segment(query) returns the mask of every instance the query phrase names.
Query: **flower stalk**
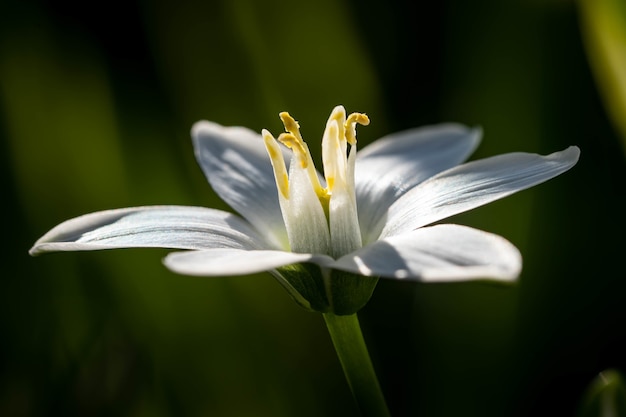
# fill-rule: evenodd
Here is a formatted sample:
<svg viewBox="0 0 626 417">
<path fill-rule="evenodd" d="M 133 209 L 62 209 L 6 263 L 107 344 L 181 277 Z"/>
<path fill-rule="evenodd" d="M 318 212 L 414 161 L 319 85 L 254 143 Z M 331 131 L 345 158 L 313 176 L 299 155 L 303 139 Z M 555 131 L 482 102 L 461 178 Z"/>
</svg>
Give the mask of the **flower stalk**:
<svg viewBox="0 0 626 417">
<path fill-rule="evenodd" d="M 336 315 L 332 313 L 327 313 L 323 315 L 336 351 L 348 383 L 358 407 L 363 417 L 389 417 L 390 415 L 363 337 L 356 313 L 351 315 Z"/>
</svg>

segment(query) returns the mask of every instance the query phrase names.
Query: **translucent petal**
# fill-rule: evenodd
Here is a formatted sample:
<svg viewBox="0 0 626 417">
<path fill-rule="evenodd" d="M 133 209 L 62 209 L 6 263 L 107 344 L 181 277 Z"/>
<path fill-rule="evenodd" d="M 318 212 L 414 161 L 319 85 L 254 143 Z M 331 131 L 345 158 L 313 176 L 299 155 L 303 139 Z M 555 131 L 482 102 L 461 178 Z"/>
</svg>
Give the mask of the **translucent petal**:
<svg viewBox="0 0 626 417">
<path fill-rule="evenodd" d="M 287 265 L 305 262 L 316 259 L 320 262 L 329 262 L 331 258 L 326 259 L 310 254 L 268 250 L 246 250 L 226 248 L 197 251 L 181 252 L 170 253 L 164 260 L 164 265 L 174 272 L 186 275 L 209 276 L 232 276 L 250 274 L 271 270 Z"/>
<path fill-rule="evenodd" d="M 375 276 L 429 282 L 445 282 L 484 279 L 510 281 L 518 277 L 522 265 L 520 253 L 511 243 L 499 236 L 464 226 L 445 224 L 423 228 L 381 240 L 343 257 L 334 263 L 331 267 L 367 276 Z"/>
<path fill-rule="evenodd" d="M 329 203 L 329 223 L 331 238 L 331 256 L 338 258 L 359 248 L 362 246 L 362 240 L 358 220 L 354 186 L 354 182 L 349 175 L 353 175 L 356 156 L 356 145 L 352 147 L 347 163 L 347 182 L 341 181 L 336 181 Z"/>
<path fill-rule="evenodd" d="M 400 234 L 475 208 L 546 181 L 568 170 L 577 162 L 580 152 L 577 147 L 570 147 L 564 150 L 546 156 L 524 153 L 511 153 L 471 162 L 448 170 L 416 186 L 400 198 L 389 208 L 388 218 L 381 234 L 384 237 Z"/>
<path fill-rule="evenodd" d="M 196 157 L 212 187 L 221 198 L 251 223 L 264 236 L 283 248 L 287 248 L 287 236 L 278 201 L 277 191 L 272 166 L 261 135 L 243 127 L 225 127 L 212 122 L 202 121 L 195 124 L 192 129 L 192 135 Z M 289 158 L 289 152 L 281 146 L 284 156 Z"/>
<path fill-rule="evenodd" d="M 55 227 L 36 242 L 30 252 L 33 255 L 56 251 L 78 251 L 136 247 L 156 247 L 182 249 L 205 249 L 217 247 L 225 247 L 245 249 L 274 249 L 271 245 L 262 238 L 242 219 L 230 213 L 209 208 L 177 206 L 147 206 L 141 207 L 102 211 L 81 216 L 64 222 Z"/>
<path fill-rule="evenodd" d="M 290 164 L 289 185 L 289 201 L 282 201 L 284 221 L 287 226 L 291 251 L 298 252 L 328 254 L 330 246 L 330 238 L 326 216 L 323 208 L 310 180 L 308 173 L 294 158 Z"/>
<path fill-rule="evenodd" d="M 383 223 L 379 220 L 385 216 L 388 208 L 401 196 L 410 189 L 430 177 L 465 161 L 478 145 L 482 133 L 480 129 L 472 129 L 456 124 L 442 124 L 413 129 L 386 136 L 360 150 L 356 164 L 356 190 L 359 219 L 364 243 L 376 241 Z"/>
</svg>

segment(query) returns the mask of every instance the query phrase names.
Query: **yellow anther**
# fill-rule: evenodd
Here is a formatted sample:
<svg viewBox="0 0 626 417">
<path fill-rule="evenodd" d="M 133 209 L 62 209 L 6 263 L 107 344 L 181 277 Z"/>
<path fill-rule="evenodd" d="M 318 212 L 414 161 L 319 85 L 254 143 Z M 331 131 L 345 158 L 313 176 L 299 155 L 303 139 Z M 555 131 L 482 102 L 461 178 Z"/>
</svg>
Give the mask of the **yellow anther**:
<svg viewBox="0 0 626 417">
<path fill-rule="evenodd" d="M 345 120 L 346 139 L 350 145 L 356 144 L 356 124 L 361 124 L 359 125 L 365 126 L 369 125 L 370 121 L 367 115 L 363 113 L 353 113 L 348 116 L 346 122 Z"/>
<path fill-rule="evenodd" d="M 357 123 L 363 126 L 365 126 L 369 125 L 370 121 L 368 116 L 364 113 L 356 113 L 356 112 L 349 115 L 346 121 L 346 125 Z"/>
<path fill-rule="evenodd" d="M 297 159 L 300 163 L 302 168 L 307 168 L 308 164 L 308 149 L 303 141 L 291 133 L 282 133 L 277 140 L 284 145 L 289 148 L 293 151 Z"/>
<path fill-rule="evenodd" d="M 284 125 L 286 132 L 290 133 L 294 136 L 301 141 L 303 141 L 299 128 L 300 128 L 299 124 L 294 118 L 290 116 L 288 112 L 280 112 L 279 116 Z"/>
<path fill-rule="evenodd" d="M 289 133 L 283 133 L 278 137 L 278 141 L 292 150 L 301 167 L 306 170 L 307 174 L 314 189 L 320 200 L 326 199 L 324 189 L 321 185 L 308 147 L 301 136 L 298 122 L 286 112 L 281 112 L 279 116 L 285 127 L 285 130 Z"/>
<path fill-rule="evenodd" d="M 290 187 L 288 171 L 279 144 L 280 143 L 290 149 L 302 169 L 304 169 L 328 219 L 329 216 L 329 206 L 333 188 L 338 181 L 347 182 L 347 142 L 354 146 L 356 142 L 355 124 L 368 125 L 370 121 L 365 114 L 355 113 L 346 118 L 345 108 L 338 106 L 332 112 L 326 127 L 322 146 L 323 150 L 324 169 L 326 176 L 326 188 L 322 186 L 308 147 L 301 136 L 299 123 L 286 112 L 281 112 L 279 116 L 284 125 L 286 132 L 279 135 L 276 139 L 266 130 L 262 132 L 266 147 L 273 167 L 277 185 L 282 196 L 289 200 Z"/>
</svg>

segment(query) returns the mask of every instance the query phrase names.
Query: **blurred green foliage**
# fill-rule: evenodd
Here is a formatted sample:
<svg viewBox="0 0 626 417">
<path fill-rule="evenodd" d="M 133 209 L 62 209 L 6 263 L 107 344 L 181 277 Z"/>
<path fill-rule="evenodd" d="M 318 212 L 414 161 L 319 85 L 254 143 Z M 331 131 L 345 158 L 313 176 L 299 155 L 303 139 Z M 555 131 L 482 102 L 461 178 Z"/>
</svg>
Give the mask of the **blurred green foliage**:
<svg viewBox="0 0 626 417">
<path fill-rule="evenodd" d="M 485 138 L 474 158 L 514 151 L 549 153 L 573 144 L 581 146 L 582 159 L 572 171 L 544 185 L 452 219 L 505 236 L 521 249 L 526 263 L 519 284 L 511 288 L 478 284 L 424 285 L 382 280 L 360 319 L 394 416 L 574 416 L 588 383 L 603 369 L 625 370 L 626 275 L 623 263 L 626 198 L 626 163 L 594 84 L 583 48 L 575 3 L 566 1 L 473 0 L 357 2 L 353 0 L 284 3 L 273 0 L 78 3 L 67 0 L 4 0 L 0 5 L 0 123 L 4 230 L 0 300 L 0 407 L 1 416 L 355 416 L 351 397 L 320 316 L 300 310 L 268 275 L 213 280 L 176 276 L 161 267 L 162 250 L 136 250 L 27 257 L 27 249 L 50 227 L 73 216 L 102 209 L 150 204 L 183 204 L 227 208 L 210 189 L 195 162 L 188 133 L 192 122 L 205 118 L 224 124 L 281 130 L 277 113 L 286 109 L 299 120 L 313 151 L 332 106 L 343 103 L 349 111 L 367 111 L 373 124 L 358 131 L 361 146 L 386 133 L 424 124 L 451 121 L 483 126 Z"/>
<path fill-rule="evenodd" d="M 581 27 L 591 65 L 594 71 L 599 88 L 603 96 L 606 108 L 616 128 L 620 131 L 626 151 L 626 2 L 622 0 L 580 0 Z"/>
<path fill-rule="evenodd" d="M 580 408 L 579 417 L 618 417 L 626 415 L 626 389 L 623 378 L 617 370 L 609 369 L 601 372 L 590 384 L 585 394 Z"/>
</svg>

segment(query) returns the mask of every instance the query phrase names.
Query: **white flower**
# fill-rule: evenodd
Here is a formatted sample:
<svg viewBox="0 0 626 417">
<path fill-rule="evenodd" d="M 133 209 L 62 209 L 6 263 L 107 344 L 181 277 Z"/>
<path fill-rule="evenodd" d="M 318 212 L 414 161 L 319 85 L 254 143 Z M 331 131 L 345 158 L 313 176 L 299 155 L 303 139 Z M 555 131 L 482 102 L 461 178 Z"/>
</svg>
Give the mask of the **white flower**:
<svg viewBox="0 0 626 417">
<path fill-rule="evenodd" d="M 573 147 L 545 156 L 523 153 L 512 153 L 461 164 L 478 147 L 481 131 L 454 124 L 447 124 L 410 130 L 382 138 L 357 154 L 355 125 L 370 123 L 365 115 L 356 113 L 347 117 L 343 106 L 337 106 L 328 120 L 322 143 L 324 178 L 316 171 L 306 143 L 302 139 L 297 122 L 286 113 L 280 115 L 287 130 L 276 139 L 264 129 L 262 135 L 241 127 L 226 127 L 207 121 L 198 122 L 192 129 L 196 157 L 214 190 L 241 216 L 210 208 L 175 206 L 151 206 L 104 211 L 85 215 L 59 224 L 36 242 L 30 253 L 107 249 L 127 247 L 160 247 L 191 250 L 169 254 L 163 262 L 170 270 L 183 274 L 206 276 L 241 275 L 269 270 L 301 305 L 317 311 L 352 314 L 367 302 L 379 277 L 434 282 L 486 279 L 508 281 L 516 279 L 521 271 L 521 257 L 518 250 L 502 237 L 464 226 L 452 224 L 428 225 L 538 184 L 565 172 L 577 162 L 580 149 Z"/>
</svg>

